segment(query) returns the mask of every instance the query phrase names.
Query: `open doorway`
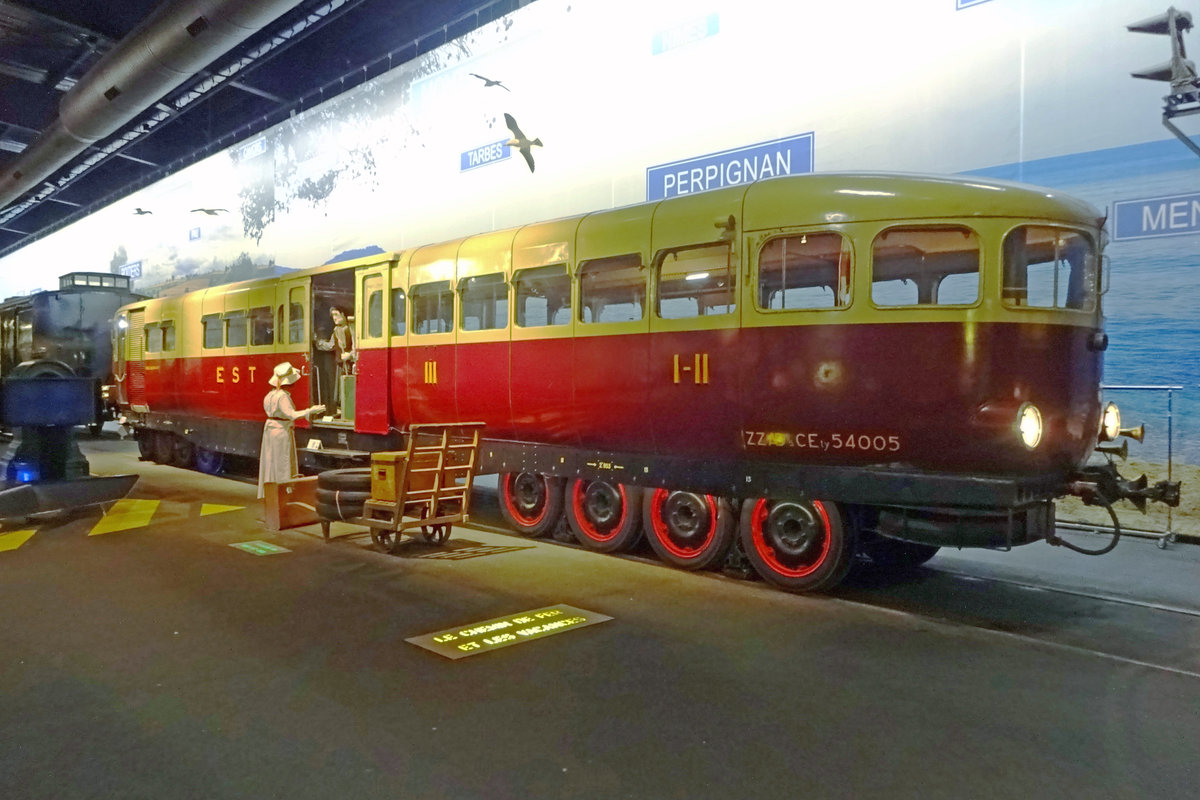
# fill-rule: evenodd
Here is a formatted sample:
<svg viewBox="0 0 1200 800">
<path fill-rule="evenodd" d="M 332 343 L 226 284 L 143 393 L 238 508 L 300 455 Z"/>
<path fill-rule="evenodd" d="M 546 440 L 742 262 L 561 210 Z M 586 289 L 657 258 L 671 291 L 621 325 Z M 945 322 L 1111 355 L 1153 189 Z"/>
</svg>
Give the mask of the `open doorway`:
<svg viewBox="0 0 1200 800">
<path fill-rule="evenodd" d="M 352 423 L 354 419 L 355 401 L 355 365 L 357 357 L 357 343 L 354 332 L 354 270 L 342 270 L 312 277 L 311 281 L 314 346 L 311 361 L 311 392 L 315 402 L 326 406 L 325 414 L 319 418 L 319 422 Z"/>
</svg>

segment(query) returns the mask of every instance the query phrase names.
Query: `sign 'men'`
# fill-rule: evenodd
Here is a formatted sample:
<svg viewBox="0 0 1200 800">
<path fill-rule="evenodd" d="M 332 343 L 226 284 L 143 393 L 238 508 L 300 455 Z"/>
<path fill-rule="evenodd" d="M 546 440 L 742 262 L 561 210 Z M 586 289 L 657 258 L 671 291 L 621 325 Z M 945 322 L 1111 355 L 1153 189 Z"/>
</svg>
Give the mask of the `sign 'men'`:
<svg viewBox="0 0 1200 800">
<path fill-rule="evenodd" d="M 813 132 L 761 143 L 654 166 L 647 168 L 647 200 L 655 200 L 748 183 L 761 179 L 786 175 L 804 174 L 813 172 Z"/>
<path fill-rule="evenodd" d="M 1200 233 L 1200 194 L 1188 194 L 1128 201 L 1114 202 L 1114 221 L 1113 228 L 1115 240 L 1139 239 Z"/>
</svg>

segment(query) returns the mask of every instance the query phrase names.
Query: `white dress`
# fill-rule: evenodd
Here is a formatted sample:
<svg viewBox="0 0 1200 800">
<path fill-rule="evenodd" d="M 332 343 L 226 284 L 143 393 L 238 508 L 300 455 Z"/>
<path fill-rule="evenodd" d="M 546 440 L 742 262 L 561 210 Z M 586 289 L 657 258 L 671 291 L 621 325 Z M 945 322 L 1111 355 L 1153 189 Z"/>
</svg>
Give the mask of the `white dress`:
<svg viewBox="0 0 1200 800">
<path fill-rule="evenodd" d="M 258 493 L 258 498 L 264 498 L 264 483 L 287 481 L 296 476 L 298 470 L 293 426 L 295 420 L 305 418 L 309 410 L 297 411 L 288 392 L 281 388 L 274 388 L 265 396 L 263 404 L 267 417 L 264 427 L 261 448 Z"/>
</svg>

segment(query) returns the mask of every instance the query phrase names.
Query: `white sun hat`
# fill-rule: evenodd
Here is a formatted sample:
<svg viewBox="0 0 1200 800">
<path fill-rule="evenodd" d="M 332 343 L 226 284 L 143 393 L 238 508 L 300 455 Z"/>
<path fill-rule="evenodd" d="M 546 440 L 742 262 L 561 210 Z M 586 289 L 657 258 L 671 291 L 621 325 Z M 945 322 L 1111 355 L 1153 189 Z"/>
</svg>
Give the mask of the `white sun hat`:
<svg viewBox="0 0 1200 800">
<path fill-rule="evenodd" d="M 292 384 L 299 380 L 301 376 L 300 372 L 288 362 L 286 361 L 277 365 L 274 369 L 273 376 L 269 381 L 270 385 L 277 387 Z"/>
</svg>

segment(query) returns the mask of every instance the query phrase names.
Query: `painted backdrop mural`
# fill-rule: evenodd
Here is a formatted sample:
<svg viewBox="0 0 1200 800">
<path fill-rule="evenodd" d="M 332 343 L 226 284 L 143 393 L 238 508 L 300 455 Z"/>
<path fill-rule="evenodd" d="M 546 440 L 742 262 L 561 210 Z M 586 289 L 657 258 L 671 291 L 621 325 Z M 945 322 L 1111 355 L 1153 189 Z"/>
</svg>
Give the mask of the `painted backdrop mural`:
<svg viewBox="0 0 1200 800">
<path fill-rule="evenodd" d="M 150 291 L 201 273 L 245 278 L 267 268 L 299 268 L 374 251 L 400 249 L 462 235 L 792 172 L 874 170 L 977 174 L 1041 184 L 1075 193 L 1110 213 L 1111 289 L 1106 299 L 1112 342 L 1106 365 L 1108 383 L 1184 385 L 1175 402 L 1177 447 L 1199 464 L 1200 370 L 1195 354 L 1200 327 L 1189 305 L 1200 286 L 1200 158 L 1161 125 L 1165 84 L 1131 78 L 1130 73 L 1170 58 L 1168 38 L 1128 31 L 1126 26 L 1167 10 L 1161 0 L 931 0 L 920 3 L 862 0 L 852 5 L 741 0 L 654 2 L 627 0 L 539 0 L 329 102 L 174 175 L 0 261 L 0 291 L 8 295 L 54 285 L 59 274 L 74 269 L 109 270 L 140 261 L 139 288 Z M 1133 395 L 1120 400 L 1161 427 L 1162 398 Z"/>
</svg>

